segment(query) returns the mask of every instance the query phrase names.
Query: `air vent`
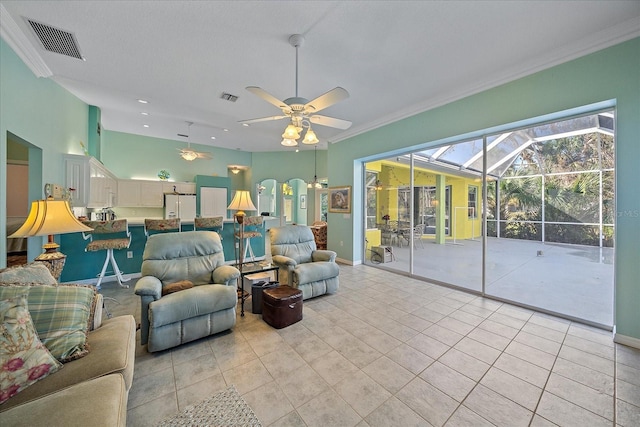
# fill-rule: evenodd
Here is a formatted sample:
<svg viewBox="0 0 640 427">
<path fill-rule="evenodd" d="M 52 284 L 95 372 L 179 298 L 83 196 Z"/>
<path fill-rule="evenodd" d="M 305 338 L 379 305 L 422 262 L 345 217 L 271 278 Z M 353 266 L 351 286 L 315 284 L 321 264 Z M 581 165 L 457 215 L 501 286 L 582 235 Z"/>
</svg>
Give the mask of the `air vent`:
<svg viewBox="0 0 640 427">
<path fill-rule="evenodd" d="M 228 93 L 223 93 L 221 96 L 222 99 L 232 102 L 236 102 L 238 98 L 239 97 Z"/>
<path fill-rule="evenodd" d="M 43 46 L 45 50 L 79 59 L 84 60 L 81 54 L 74 34 L 60 29 L 28 19 L 26 20 L 30 25 Z"/>
</svg>

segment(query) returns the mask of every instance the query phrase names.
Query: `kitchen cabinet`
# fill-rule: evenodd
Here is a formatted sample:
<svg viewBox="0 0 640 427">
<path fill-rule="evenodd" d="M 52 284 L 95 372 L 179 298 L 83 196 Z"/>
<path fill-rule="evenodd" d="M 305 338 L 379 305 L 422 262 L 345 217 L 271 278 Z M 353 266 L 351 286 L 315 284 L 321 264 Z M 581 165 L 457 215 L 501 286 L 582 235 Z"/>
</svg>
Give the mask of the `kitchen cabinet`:
<svg viewBox="0 0 640 427">
<path fill-rule="evenodd" d="M 117 196 L 117 181 L 113 175 L 100 163 L 96 161 L 89 161 L 90 179 L 88 208 L 96 208 L 113 207 Z"/>
<path fill-rule="evenodd" d="M 140 206 L 145 207 L 164 207 L 164 199 L 163 186 L 161 182 L 155 181 L 140 181 Z"/>
<path fill-rule="evenodd" d="M 67 154 L 63 156 L 65 168 L 65 184 L 67 188 L 73 189 L 71 192 L 71 204 L 76 207 L 98 208 L 113 207 L 117 194 L 117 181 L 114 175 L 100 162 L 96 159 L 88 156 Z"/>
<path fill-rule="evenodd" d="M 117 206 L 122 207 L 163 207 L 164 203 L 162 182 L 156 181 L 134 180 L 118 180 L 118 197 Z"/>
</svg>

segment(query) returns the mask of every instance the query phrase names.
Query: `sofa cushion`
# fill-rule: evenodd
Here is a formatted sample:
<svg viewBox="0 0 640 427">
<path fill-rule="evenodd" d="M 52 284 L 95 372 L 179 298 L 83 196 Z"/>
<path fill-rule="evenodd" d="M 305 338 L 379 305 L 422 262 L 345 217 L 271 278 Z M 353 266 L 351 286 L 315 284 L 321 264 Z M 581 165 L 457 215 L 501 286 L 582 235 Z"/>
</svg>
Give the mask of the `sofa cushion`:
<svg viewBox="0 0 640 427">
<path fill-rule="evenodd" d="M 27 305 L 27 298 L 25 294 L 8 299 L 0 300 L 0 319 L 2 323 L 0 327 L 0 405 L 4 402 L 37 381 L 56 371 L 62 366 L 50 353 L 38 338 Z"/>
<path fill-rule="evenodd" d="M 34 263 L 11 267 L 0 270 L 0 283 L 22 284 L 41 285 L 56 285 L 56 280 L 51 274 L 50 270 L 43 264 L 35 261 Z"/>
<path fill-rule="evenodd" d="M 171 283 L 162 287 L 162 296 L 181 291 L 182 290 L 189 289 L 194 287 L 194 285 L 191 281 L 187 280 L 183 280 Z"/>
<path fill-rule="evenodd" d="M 63 362 L 75 359 L 86 355 L 89 351 L 86 341 L 86 336 L 88 332 L 95 301 L 94 294 L 95 290 L 89 287 L 83 286 L 1 286 L 0 291 L 0 299 L 10 298 L 22 294 L 27 294 L 29 311 L 40 339 L 54 357 Z"/>
<path fill-rule="evenodd" d="M 61 427 L 94 425 L 115 426 L 126 426 L 127 401 L 128 395 L 125 382 L 120 374 L 113 374 L 84 382 L 18 406 L 2 413 L 2 427 L 17 426 L 29 426 L 46 425 L 50 427 Z"/>
<path fill-rule="evenodd" d="M 63 369 L 31 386 L 0 406 L 0 413 L 12 407 L 26 403 L 57 392 L 83 382 L 114 373 L 121 374 L 124 379 L 125 389 L 129 390 L 133 380 L 135 352 L 135 340 L 136 330 L 134 317 L 130 315 L 124 315 L 105 320 L 100 328 L 90 333 L 88 339 L 92 350 L 87 356 L 65 364 Z M 103 391 L 97 392 L 93 391 L 94 395 L 104 399 Z M 4 412 L 1 416 L 4 420 Z"/>
</svg>

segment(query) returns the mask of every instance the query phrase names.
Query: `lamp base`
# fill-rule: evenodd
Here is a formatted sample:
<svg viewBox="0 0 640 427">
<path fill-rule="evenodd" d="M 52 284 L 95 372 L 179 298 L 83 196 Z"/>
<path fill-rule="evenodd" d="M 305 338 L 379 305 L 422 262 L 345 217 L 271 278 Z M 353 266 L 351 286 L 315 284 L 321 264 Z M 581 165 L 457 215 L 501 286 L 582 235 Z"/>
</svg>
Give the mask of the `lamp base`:
<svg viewBox="0 0 640 427">
<path fill-rule="evenodd" d="M 66 261 L 66 255 L 63 254 L 55 250 L 51 251 L 48 248 L 47 251 L 41 254 L 34 259 L 35 262 L 39 262 L 45 265 L 50 271 L 55 280 L 58 281 L 60 277 Z"/>
</svg>

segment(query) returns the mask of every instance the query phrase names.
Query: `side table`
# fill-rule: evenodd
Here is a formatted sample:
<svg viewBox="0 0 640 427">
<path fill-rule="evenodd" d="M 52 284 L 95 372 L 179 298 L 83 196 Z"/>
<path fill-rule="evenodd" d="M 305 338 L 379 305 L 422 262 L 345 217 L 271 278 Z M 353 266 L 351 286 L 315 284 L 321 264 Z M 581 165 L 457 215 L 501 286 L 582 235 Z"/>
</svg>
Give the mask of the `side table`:
<svg viewBox="0 0 640 427">
<path fill-rule="evenodd" d="M 244 317 L 244 310 L 245 294 L 243 286 L 244 281 L 244 277 L 251 274 L 262 272 L 266 272 L 275 271 L 275 278 L 277 282 L 279 279 L 279 267 L 273 264 L 262 265 L 258 263 L 249 263 L 241 265 L 234 265 L 240 272 L 240 276 L 238 282 L 238 292 L 240 293 L 241 305 L 241 317 Z"/>
</svg>

